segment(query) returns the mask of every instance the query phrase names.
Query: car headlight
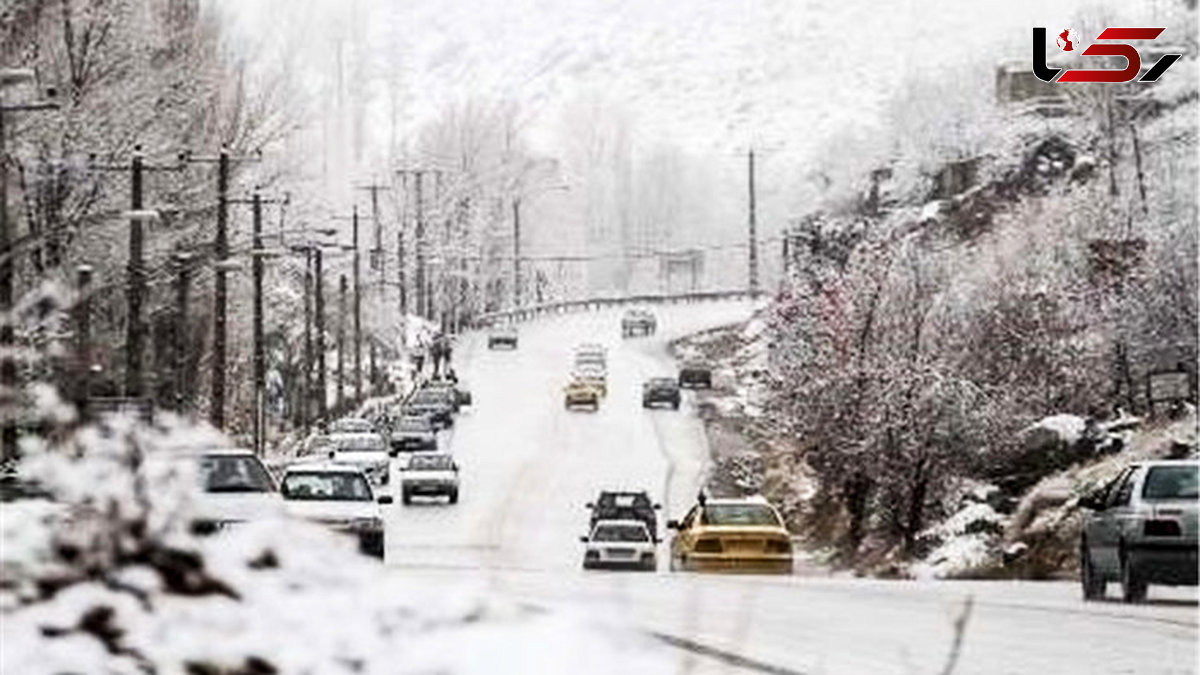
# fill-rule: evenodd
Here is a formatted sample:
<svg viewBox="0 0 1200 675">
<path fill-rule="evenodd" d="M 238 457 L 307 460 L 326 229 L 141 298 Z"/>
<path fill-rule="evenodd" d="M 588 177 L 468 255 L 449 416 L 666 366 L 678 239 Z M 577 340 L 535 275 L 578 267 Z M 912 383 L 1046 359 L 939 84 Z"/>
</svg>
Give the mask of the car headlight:
<svg viewBox="0 0 1200 675">
<path fill-rule="evenodd" d="M 367 518 L 359 518 L 350 520 L 348 524 L 349 528 L 355 531 L 375 531 L 383 529 L 383 522 L 381 518 L 377 517 L 369 517 Z"/>
</svg>

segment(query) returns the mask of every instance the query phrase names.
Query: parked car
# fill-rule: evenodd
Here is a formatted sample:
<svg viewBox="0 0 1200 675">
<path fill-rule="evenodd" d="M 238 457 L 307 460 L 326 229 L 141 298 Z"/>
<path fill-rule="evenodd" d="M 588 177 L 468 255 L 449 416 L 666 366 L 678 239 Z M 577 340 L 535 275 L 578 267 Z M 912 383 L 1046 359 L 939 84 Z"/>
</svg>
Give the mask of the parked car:
<svg viewBox="0 0 1200 675">
<path fill-rule="evenodd" d="M 499 346 L 503 346 L 515 350 L 518 346 L 518 333 L 515 326 L 509 325 L 502 325 L 492 327 L 488 334 L 487 341 L 488 349 L 494 349 Z"/>
<path fill-rule="evenodd" d="M 196 534 L 208 534 L 242 522 L 282 516 L 282 506 L 275 481 L 268 470 L 254 452 L 248 449 L 213 449 L 196 453 L 198 487 L 200 493 L 197 497 L 191 528 Z"/>
<path fill-rule="evenodd" d="M 624 337 L 645 336 L 652 335 L 656 332 L 657 322 L 655 316 L 650 312 L 646 310 L 636 309 L 631 309 L 626 312 L 621 321 L 622 335 Z"/>
<path fill-rule="evenodd" d="M 386 485 L 390 481 L 389 470 L 390 449 L 380 434 L 373 433 L 346 433 L 330 434 L 328 437 L 332 447 L 329 457 L 331 461 L 352 466 L 362 471 L 373 484 Z"/>
<path fill-rule="evenodd" d="M 589 407 L 593 412 L 598 410 L 602 396 L 600 390 L 591 383 L 578 379 L 572 379 L 564 389 L 564 407 L 569 410 L 579 407 Z"/>
<path fill-rule="evenodd" d="M 286 469 L 281 486 L 281 493 L 287 513 L 292 516 L 320 523 L 340 532 L 357 537 L 360 551 L 365 554 L 380 558 L 384 558 L 385 540 L 384 522 L 379 505 L 392 503 L 391 495 L 374 496 L 370 483 L 361 471 L 351 466 L 333 463 L 296 465 Z"/>
<path fill-rule="evenodd" d="M 429 416 L 406 415 L 398 418 L 394 423 L 390 441 L 391 456 L 395 456 L 401 452 L 436 451 L 438 447 L 437 430 Z"/>
<path fill-rule="evenodd" d="M 677 411 L 681 402 L 681 394 L 677 379 L 668 377 L 657 377 L 651 379 L 643 384 L 642 401 L 643 408 L 650 408 L 658 404 L 666 404 Z"/>
<path fill-rule="evenodd" d="M 459 412 L 463 406 L 470 406 L 472 403 L 472 397 L 470 392 L 460 383 L 441 377 L 433 377 L 421 387 L 424 389 L 447 392 L 447 396 L 452 400 L 455 413 Z"/>
<path fill-rule="evenodd" d="M 403 405 L 403 413 L 407 415 L 428 416 L 437 428 L 445 428 L 453 426 L 456 407 L 456 396 L 451 392 L 437 388 L 424 388 L 415 392 Z"/>
<path fill-rule="evenodd" d="M 1125 602 L 1139 602 L 1145 599 L 1149 584 L 1195 586 L 1198 582 L 1198 477 L 1200 473 L 1200 460 L 1161 460 L 1132 463 L 1102 488 L 1083 497 L 1078 504 L 1086 509 L 1079 548 L 1082 591 L 1086 600 L 1104 598 L 1108 581 L 1120 582 Z"/>
<path fill-rule="evenodd" d="M 635 520 L 644 523 L 653 541 L 658 541 L 658 523 L 657 512 L 662 506 L 651 500 L 645 490 L 633 491 L 604 490 L 600 492 L 595 501 L 585 505 L 590 509 L 589 530 L 593 529 L 602 520 Z"/>
<path fill-rule="evenodd" d="M 670 566 L 672 571 L 735 571 L 790 574 L 793 569 L 793 551 L 790 537 L 779 514 L 763 497 L 700 499 L 681 521 L 669 520 L 667 527 L 676 531 L 671 541 Z"/>
<path fill-rule="evenodd" d="M 457 504 L 459 493 L 459 467 L 451 455 L 444 453 L 423 453 L 413 455 L 406 467 L 402 470 L 401 486 L 403 504 L 410 504 L 414 496 L 431 497 L 446 496 L 450 504 Z"/>
<path fill-rule="evenodd" d="M 678 383 L 681 388 L 704 389 L 708 389 L 712 387 L 712 374 L 711 367 L 706 364 L 699 362 L 692 362 L 686 364 L 680 368 L 678 376 Z"/>
<path fill-rule="evenodd" d="M 580 538 L 585 545 L 583 569 L 631 569 L 645 571 L 654 571 L 657 567 L 655 542 L 644 522 L 637 520 L 601 520 L 592 527 L 589 535 Z"/>
</svg>

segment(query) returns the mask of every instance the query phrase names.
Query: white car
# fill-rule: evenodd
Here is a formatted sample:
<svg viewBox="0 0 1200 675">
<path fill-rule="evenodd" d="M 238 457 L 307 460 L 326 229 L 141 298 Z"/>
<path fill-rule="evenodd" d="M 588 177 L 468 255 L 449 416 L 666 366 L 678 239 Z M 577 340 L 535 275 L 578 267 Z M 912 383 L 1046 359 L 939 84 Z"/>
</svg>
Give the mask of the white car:
<svg viewBox="0 0 1200 675">
<path fill-rule="evenodd" d="M 369 419 L 348 417 L 333 421 L 330 426 L 329 433 L 334 434 L 378 432 L 376 427 Z"/>
<path fill-rule="evenodd" d="M 288 515 L 323 524 L 335 530 L 356 536 L 359 541 L 359 548 L 365 554 L 381 558 L 384 554 L 384 522 L 379 505 L 392 503 L 392 496 L 386 495 L 375 498 L 369 482 L 361 471 L 351 466 L 333 463 L 316 463 L 289 467 L 285 472 L 281 485 L 281 493 Z"/>
<path fill-rule="evenodd" d="M 361 470 L 374 485 L 387 485 L 389 481 L 390 453 L 388 445 L 380 434 L 372 432 L 365 433 L 345 433 L 329 434 L 328 441 L 330 446 L 329 459 L 337 463 L 346 464 Z"/>
<path fill-rule="evenodd" d="M 444 453 L 418 453 L 412 455 L 406 466 L 402 469 L 401 480 L 401 491 L 403 504 L 411 504 L 413 496 L 446 496 L 451 504 L 457 503 L 459 491 L 459 468 L 451 455 Z"/>
<path fill-rule="evenodd" d="M 646 571 L 654 571 L 657 567 L 657 560 L 655 543 L 644 522 L 637 520 L 599 520 L 589 535 L 580 538 L 586 546 L 583 563 L 583 569 L 632 569 Z"/>
<path fill-rule="evenodd" d="M 198 533 L 205 534 L 242 522 L 283 516 L 283 509 L 274 479 L 253 451 L 246 449 L 213 449 L 196 453 L 200 493 L 196 499 L 192 529 Z"/>
</svg>

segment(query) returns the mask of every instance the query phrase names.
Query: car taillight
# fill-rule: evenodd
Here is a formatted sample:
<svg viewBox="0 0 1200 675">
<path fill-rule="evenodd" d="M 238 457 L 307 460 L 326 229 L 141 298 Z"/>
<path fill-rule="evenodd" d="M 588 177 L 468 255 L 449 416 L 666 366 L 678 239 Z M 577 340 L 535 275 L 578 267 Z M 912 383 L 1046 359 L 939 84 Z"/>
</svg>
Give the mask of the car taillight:
<svg viewBox="0 0 1200 675">
<path fill-rule="evenodd" d="M 1181 529 L 1179 523 L 1174 520 L 1147 520 L 1144 524 L 1144 536 L 1181 536 Z"/>
<path fill-rule="evenodd" d="M 599 552 L 595 550 L 589 550 L 585 552 L 585 559 L 599 559 Z"/>
<path fill-rule="evenodd" d="M 790 542 L 786 540 L 776 540 L 768 540 L 766 544 L 766 552 L 773 554 L 792 554 L 792 547 Z"/>
<path fill-rule="evenodd" d="M 705 538 L 697 541 L 694 547 L 695 552 L 700 553 L 718 553 L 722 552 L 723 548 L 720 540 L 712 538 Z"/>
</svg>

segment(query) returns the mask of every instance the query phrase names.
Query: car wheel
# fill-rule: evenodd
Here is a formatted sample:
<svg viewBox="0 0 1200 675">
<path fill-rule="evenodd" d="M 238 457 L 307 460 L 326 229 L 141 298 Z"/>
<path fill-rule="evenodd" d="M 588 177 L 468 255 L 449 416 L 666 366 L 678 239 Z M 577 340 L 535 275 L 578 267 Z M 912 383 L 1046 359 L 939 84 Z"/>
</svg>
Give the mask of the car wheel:
<svg viewBox="0 0 1200 675">
<path fill-rule="evenodd" d="M 674 410 L 678 410 L 680 406 L 680 401 L 675 399 L 672 403 L 672 409 Z"/>
<path fill-rule="evenodd" d="M 1127 603 L 1137 603 L 1142 602 L 1146 599 L 1148 587 L 1147 583 L 1141 578 L 1134 562 L 1126 553 L 1121 559 L 1121 583 L 1123 600 Z"/>
<path fill-rule="evenodd" d="M 644 409 L 645 408 L 649 408 L 651 407 L 651 403 L 647 400 L 643 400 L 642 404 Z"/>
<path fill-rule="evenodd" d="M 448 495 L 448 500 L 450 504 L 457 504 L 458 500 L 458 491 L 453 489 Z"/>
<path fill-rule="evenodd" d="M 1090 558 L 1087 548 L 1086 542 L 1082 542 L 1080 549 L 1080 575 L 1084 601 L 1103 598 L 1106 593 L 1106 581 L 1099 575 Z"/>
<path fill-rule="evenodd" d="M 412 500 L 411 493 L 406 490 L 402 492 L 402 503 L 407 505 L 411 504 Z"/>
</svg>

